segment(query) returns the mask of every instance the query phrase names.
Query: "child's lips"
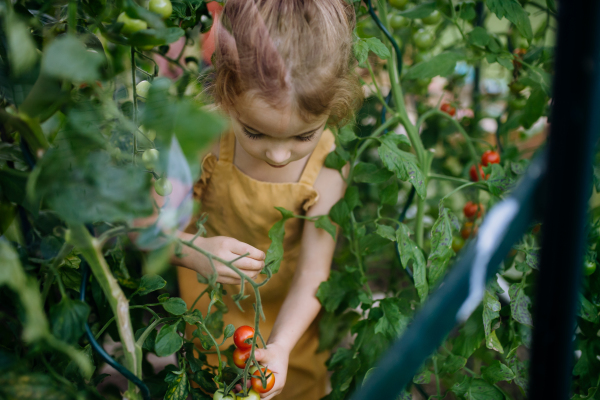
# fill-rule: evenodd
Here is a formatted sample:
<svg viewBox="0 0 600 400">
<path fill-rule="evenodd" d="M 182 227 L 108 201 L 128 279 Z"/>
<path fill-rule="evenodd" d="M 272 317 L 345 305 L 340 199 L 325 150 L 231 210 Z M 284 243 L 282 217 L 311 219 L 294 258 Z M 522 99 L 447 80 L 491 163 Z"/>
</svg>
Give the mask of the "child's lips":
<svg viewBox="0 0 600 400">
<path fill-rule="evenodd" d="M 282 168 L 288 165 L 289 164 L 279 165 L 274 165 L 270 163 L 267 162 L 267 164 L 274 168 Z"/>
</svg>

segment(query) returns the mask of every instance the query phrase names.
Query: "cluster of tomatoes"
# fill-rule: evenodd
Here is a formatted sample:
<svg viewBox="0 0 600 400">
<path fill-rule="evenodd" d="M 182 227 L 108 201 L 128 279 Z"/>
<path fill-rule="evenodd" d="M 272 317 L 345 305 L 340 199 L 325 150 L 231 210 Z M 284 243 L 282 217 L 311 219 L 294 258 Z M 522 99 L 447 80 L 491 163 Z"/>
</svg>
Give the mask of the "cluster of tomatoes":
<svg viewBox="0 0 600 400">
<path fill-rule="evenodd" d="M 458 252 L 464 245 L 466 240 L 475 235 L 478 229 L 475 223 L 476 220 L 481 218 L 484 212 L 484 208 L 482 204 L 469 201 L 465 205 L 463 209 L 463 213 L 467 221 L 463 225 L 460 232 L 460 236 L 453 237 L 452 245 L 453 251 Z"/>
<path fill-rule="evenodd" d="M 489 178 L 489 175 L 485 175 L 482 168 L 483 166 L 487 166 L 491 164 L 500 164 L 500 156 L 498 152 L 491 150 L 489 150 L 484 152 L 481 158 L 481 163 L 476 167 L 475 165 L 471 166 L 469 173 L 471 180 L 475 182 L 479 181 L 479 178 L 485 180 Z M 477 172 L 478 169 L 479 175 Z"/>
<path fill-rule="evenodd" d="M 122 23 L 123 25 L 120 32 L 126 36 L 130 36 L 138 31 L 147 29 L 148 26 L 146 21 L 129 17 L 124 11 L 117 17 L 117 22 Z M 148 6 L 149 10 L 159 15 L 165 20 L 171 16 L 173 9 L 172 4 L 170 0 L 150 0 Z M 150 45 L 142 48 L 144 50 L 149 50 L 155 46 Z"/>
<path fill-rule="evenodd" d="M 260 400 L 260 393 L 267 393 L 272 389 L 275 383 L 275 377 L 271 370 L 262 367 L 260 372 L 256 366 L 252 366 L 249 370 L 250 375 L 252 376 L 251 381 L 252 388 L 245 397 L 231 393 L 225 395 L 223 389 L 219 389 L 213 396 L 213 400 L 236 400 L 240 399 L 249 400 Z M 244 369 L 250 357 L 252 349 L 252 341 L 256 332 L 251 326 L 240 326 L 234 333 L 233 337 L 236 348 L 233 353 L 233 360 L 235 365 L 240 369 Z M 262 386 L 261 371 L 266 376 L 266 386 Z"/>
</svg>

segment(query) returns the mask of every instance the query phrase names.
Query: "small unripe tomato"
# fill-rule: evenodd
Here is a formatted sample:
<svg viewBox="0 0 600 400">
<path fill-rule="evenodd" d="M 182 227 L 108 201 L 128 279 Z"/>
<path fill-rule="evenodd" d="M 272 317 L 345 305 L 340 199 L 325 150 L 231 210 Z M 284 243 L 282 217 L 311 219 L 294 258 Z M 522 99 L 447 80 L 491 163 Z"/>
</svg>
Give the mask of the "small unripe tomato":
<svg viewBox="0 0 600 400">
<path fill-rule="evenodd" d="M 151 50 L 156 46 L 154 45 L 147 45 L 143 46 L 136 46 L 139 50 L 143 50 L 147 51 Z"/>
<path fill-rule="evenodd" d="M 483 166 L 487 166 L 490 164 L 495 164 L 500 163 L 500 155 L 495 151 L 489 150 L 484 152 L 481 158 L 481 163 Z"/>
<path fill-rule="evenodd" d="M 147 169 L 152 170 L 156 165 L 159 159 L 159 151 L 155 149 L 149 149 L 145 151 L 144 152 L 142 156 L 142 160 Z"/>
<path fill-rule="evenodd" d="M 391 6 L 397 9 L 404 9 L 408 3 L 408 0 L 391 0 L 389 1 Z"/>
<path fill-rule="evenodd" d="M 430 15 L 421 19 L 422 23 L 426 25 L 433 25 L 437 24 L 440 20 L 441 19 L 441 15 L 439 11 L 438 10 L 434 10 Z"/>
<path fill-rule="evenodd" d="M 254 365 L 250 367 L 248 372 L 249 372 L 250 375 L 253 375 L 254 373 L 254 372 L 258 371 L 258 368 Z"/>
<path fill-rule="evenodd" d="M 121 29 L 121 33 L 125 35 L 129 35 L 141 30 L 147 29 L 147 23 L 142 20 L 130 18 L 124 11 L 118 16 L 117 21 L 124 24 Z"/>
<path fill-rule="evenodd" d="M 472 201 L 468 201 L 465 205 L 463 209 L 463 212 L 466 218 L 471 219 L 476 218 L 474 217 L 480 218 L 484 209 L 482 205 L 481 204 L 473 203 Z"/>
<path fill-rule="evenodd" d="M 456 109 L 448 103 L 445 103 L 441 105 L 440 110 L 445 113 L 451 116 L 454 116 L 456 113 Z"/>
<path fill-rule="evenodd" d="M 414 56 L 414 62 L 416 63 L 425 62 L 430 60 L 433 58 L 433 54 L 431 52 L 425 51 L 418 51 Z M 429 81 L 432 79 L 428 79 Z M 424 78 L 419 78 L 422 79 Z"/>
<path fill-rule="evenodd" d="M 253 338 L 255 333 L 254 328 L 247 326 L 239 326 L 234 333 L 234 342 L 236 346 L 240 349 L 249 349 L 253 346 L 249 343 L 247 343 L 248 340 Z"/>
<path fill-rule="evenodd" d="M 149 90 L 151 86 L 150 82 L 146 80 L 143 80 L 136 85 L 136 94 L 141 97 L 140 100 L 145 101 L 148 95 Z"/>
<path fill-rule="evenodd" d="M 413 39 L 417 47 L 422 50 L 430 48 L 433 44 L 435 38 L 433 33 L 425 29 L 421 28 L 413 35 Z"/>
<path fill-rule="evenodd" d="M 389 15 L 388 13 L 388 21 L 392 29 L 400 29 L 409 25 L 410 21 L 406 18 L 398 14 L 394 13 L 390 13 Z"/>
<path fill-rule="evenodd" d="M 454 236 L 452 240 L 452 249 L 457 253 L 462 249 L 465 243 L 464 239 L 463 238 L 458 236 Z"/>
<path fill-rule="evenodd" d="M 263 387 L 262 381 L 260 377 L 260 373 L 258 370 L 254 372 L 253 376 L 251 379 L 252 387 L 256 392 L 261 393 L 265 393 L 271 390 L 275 383 L 275 377 L 271 370 L 263 368 L 261 369 L 266 377 L 266 387 Z M 258 375 L 258 378 L 253 377 Z"/>
<path fill-rule="evenodd" d="M 229 392 L 228 395 L 224 395 L 224 389 L 220 389 L 216 391 L 213 396 L 213 400 L 237 400 L 237 397 L 233 392 Z"/>
<path fill-rule="evenodd" d="M 513 109 L 514 110 L 522 110 L 525 106 L 527 101 L 528 100 L 521 96 L 517 96 L 519 97 L 511 98 L 508 103 L 509 108 Z"/>
<path fill-rule="evenodd" d="M 477 171 L 475 165 L 472 165 L 469 171 L 469 173 L 471 180 L 475 182 L 479 181 L 480 178 L 484 180 L 487 179 L 483 171 L 481 164 L 478 165 L 479 174 L 478 176 Z"/>
<path fill-rule="evenodd" d="M 478 227 L 474 225 L 474 223 L 470 221 L 466 221 L 463 227 L 460 232 L 462 238 L 466 240 L 472 236 L 476 235 L 478 230 Z"/>
<path fill-rule="evenodd" d="M 259 394 L 253 389 L 251 389 L 248 391 L 248 395 L 244 397 L 242 392 L 241 394 L 241 392 L 237 394 L 237 399 L 240 400 L 260 400 L 261 398 Z"/>
<path fill-rule="evenodd" d="M 167 178 L 163 177 L 154 182 L 154 188 L 157 194 L 161 196 L 167 196 L 171 194 L 173 189 L 171 183 Z"/>
<path fill-rule="evenodd" d="M 518 94 L 523 90 L 524 90 L 526 86 L 520 82 L 518 81 L 513 81 L 509 86 L 510 91 L 514 94 Z"/>
<path fill-rule="evenodd" d="M 249 359 L 251 351 L 251 348 L 247 349 L 242 349 L 236 348 L 233 352 L 233 361 L 236 366 L 241 369 L 245 368 L 247 360 Z"/>
<path fill-rule="evenodd" d="M 584 264 L 584 274 L 585 276 L 589 276 L 593 274 L 595 272 L 596 268 L 596 262 L 593 260 L 589 261 L 586 261 Z"/>
<path fill-rule="evenodd" d="M 160 15 L 164 20 L 170 17 L 172 13 L 172 4 L 170 0 L 150 0 L 149 5 L 149 10 Z"/>
</svg>

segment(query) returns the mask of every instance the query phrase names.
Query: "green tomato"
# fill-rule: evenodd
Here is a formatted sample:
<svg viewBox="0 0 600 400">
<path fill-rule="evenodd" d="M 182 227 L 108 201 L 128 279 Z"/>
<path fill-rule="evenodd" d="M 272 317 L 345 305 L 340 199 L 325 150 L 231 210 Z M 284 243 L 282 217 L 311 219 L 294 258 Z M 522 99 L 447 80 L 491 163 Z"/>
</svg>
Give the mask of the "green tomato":
<svg viewBox="0 0 600 400">
<path fill-rule="evenodd" d="M 408 3 L 408 0 L 390 0 L 390 5 L 395 8 L 400 9 L 404 9 Z"/>
<path fill-rule="evenodd" d="M 124 11 L 118 16 L 117 21 L 124 24 L 121 29 L 121 33 L 125 35 L 129 35 L 141 30 L 147 29 L 147 23 L 142 20 L 130 18 Z"/>
<path fill-rule="evenodd" d="M 435 38 L 433 33 L 425 29 L 421 28 L 413 35 L 413 39 L 417 47 L 422 50 L 430 48 L 433 45 Z"/>
<path fill-rule="evenodd" d="M 439 11 L 438 10 L 434 10 L 430 15 L 421 19 L 422 23 L 426 25 L 433 25 L 437 24 L 440 20 L 441 19 L 441 15 Z"/>
<path fill-rule="evenodd" d="M 414 62 L 417 63 L 428 61 L 432 59 L 433 58 L 433 54 L 430 52 L 422 51 L 418 51 L 414 57 Z"/>
<path fill-rule="evenodd" d="M 240 400 L 259 400 L 261 399 L 260 395 L 255 391 L 256 390 L 250 389 L 247 396 L 245 397 L 243 397 L 242 393 L 238 393 L 237 395 L 237 399 Z"/>
<path fill-rule="evenodd" d="M 136 93 L 139 97 L 140 96 L 144 98 L 139 100 L 145 101 L 148 95 L 148 92 L 150 88 L 151 84 L 149 81 L 143 80 L 136 85 Z"/>
<path fill-rule="evenodd" d="M 143 46 L 136 46 L 139 50 L 143 50 L 147 51 L 151 50 L 156 46 L 152 45 L 147 45 Z"/>
<path fill-rule="evenodd" d="M 222 389 L 220 389 L 216 391 L 213 396 L 213 400 L 237 400 L 237 396 L 232 392 L 228 392 L 230 393 L 228 395 L 224 395 L 224 390 Z"/>
<path fill-rule="evenodd" d="M 167 178 L 163 177 L 154 182 L 154 188 L 157 194 L 161 196 L 167 196 L 171 194 L 173 189 L 171 183 Z"/>
<path fill-rule="evenodd" d="M 519 94 L 526 86 L 523 84 L 517 81 L 513 81 L 509 86 L 510 90 L 513 94 Z"/>
<path fill-rule="evenodd" d="M 149 149 L 143 152 L 142 159 L 146 167 L 146 168 L 152 170 L 156 165 L 159 159 L 159 151 L 155 149 Z"/>
<path fill-rule="evenodd" d="M 527 100 L 526 98 L 519 96 L 518 97 L 512 98 L 509 100 L 508 104 L 511 109 L 516 110 L 521 110 L 525 107 Z"/>
<path fill-rule="evenodd" d="M 586 261 L 584 264 L 584 274 L 585 276 L 589 276 L 593 274 L 595 272 L 596 268 L 596 262 L 593 260 L 589 261 Z"/>
<path fill-rule="evenodd" d="M 389 15 L 388 13 L 388 21 L 391 27 L 392 28 L 396 30 L 406 27 L 410 24 L 410 21 L 406 18 L 398 14 L 394 13 L 390 13 Z"/>
<path fill-rule="evenodd" d="M 160 15 L 164 20 L 170 17 L 172 13 L 172 4 L 170 0 L 150 0 L 149 5 L 149 10 Z"/>
</svg>

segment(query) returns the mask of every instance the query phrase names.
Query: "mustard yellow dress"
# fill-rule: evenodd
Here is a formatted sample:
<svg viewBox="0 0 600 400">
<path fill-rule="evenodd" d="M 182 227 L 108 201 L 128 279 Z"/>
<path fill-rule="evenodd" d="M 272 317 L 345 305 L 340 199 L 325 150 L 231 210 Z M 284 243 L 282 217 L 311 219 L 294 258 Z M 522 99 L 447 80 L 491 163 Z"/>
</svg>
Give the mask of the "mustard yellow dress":
<svg viewBox="0 0 600 400">
<path fill-rule="evenodd" d="M 231 131 L 221 137 L 219 159 L 211 153 L 203 161 L 202 178 L 194 185 L 194 198 L 201 202 L 201 212 L 209 213 L 205 226 L 208 237 L 219 236 L 232 237 L 266 252 L 270 244 L 267 231 L 281 218 L 280 212 L 276 210 L 276 206 L 290 210 L 297 214 L 304 214 L 317 200 L 318 194 L 313 185 L 334 142 L 333 134 L 327 129 L 322 135 L 317 146 L 309 158 L 299 182 L 287 183 L 275 183 L 259 181 L 247 176 L 234 165 L 235 137 Z M 318 323 L 314 321 L 298 342 L 290 355 L 286 385 L 277 400 L 316 400 L 324 396 L 327 377 L 325 362 L 329 356 L 328 352 L 316 353 L 318 345 Z M 300 250 L 303 220 L 290 218 L 285 224 L 284 257 L 279 271 L 260 291 L 266 321 L 259 322 L 262 336 L 267 340 L 292 281 Z M 239 285 L 224 285 L 228 294 L 223 300 L 230 310 L 224 317 L 225 325 L 232 323 L 236 328 L 243 325 L 254 326 L 254 311 L 252 305 L 255 301 L 252 289 L 246 284 L 246 293 L 251 296 L 240 302 L 245 312 L 239 310 L 229 295 L 239 293 Z M 196 272 L 185 268 L 178 268 L 178 277 L 181 296 L 188 305 L 192 305 L 198 294 L 207 287 L 197 281 Z M 196 306 L 205 316 L 209 303 L 208 296 L 203 296 Z M 191 221 L 186 231 L 192 234 L 195 230 L 195 221 Z M 221 348 L 225 349 L 234 342 L 230 337 Z M 212 366 L 217 364 L 215 355 L 208 359 Z M 190 338 L 194 327 L 188 326 L 187 334 Z"/>
</svg>

